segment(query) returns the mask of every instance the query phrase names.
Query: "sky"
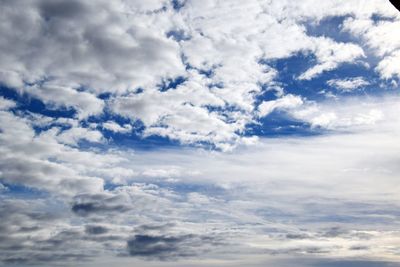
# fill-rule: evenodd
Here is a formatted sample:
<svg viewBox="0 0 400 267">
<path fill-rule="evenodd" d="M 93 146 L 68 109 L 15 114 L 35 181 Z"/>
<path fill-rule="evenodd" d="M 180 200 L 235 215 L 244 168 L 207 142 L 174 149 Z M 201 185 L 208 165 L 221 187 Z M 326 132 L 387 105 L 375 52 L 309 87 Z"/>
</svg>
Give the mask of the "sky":
<svg viewBox="0 0 400 267">
<path fill-rule="evenodd" d="M 0 266 L 153 267 L 266 267 L 400 267 L 400 13 L 388 0 L 302 0 L 225 0 L 68 0 L 0 0 Z"/>
</svg>

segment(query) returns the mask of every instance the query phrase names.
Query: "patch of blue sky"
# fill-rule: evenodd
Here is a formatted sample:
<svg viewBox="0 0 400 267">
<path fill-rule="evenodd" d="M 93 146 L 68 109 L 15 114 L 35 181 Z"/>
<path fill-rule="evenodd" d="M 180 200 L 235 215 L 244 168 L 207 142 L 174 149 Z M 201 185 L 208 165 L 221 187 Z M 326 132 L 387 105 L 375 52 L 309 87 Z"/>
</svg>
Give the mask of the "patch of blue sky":
<svg viewBox="0 0 400 267">
<path fill-rule="evenodd" d="M 214 69 L 198 69 L 198 73 L 205 76 L 205 77 L 210 78 L 215 74 Z"/>
<path fill-rule="evenodd" d="M 186 41 L 191 39 L 191 36 L 186 33 L 185 31 L 181 30 L 172 30 L 168 32 L 167 31 L 166 36 L 169 38 L 171 38 L 178 42 L 182 41 Z"/>
<path fill-rule="evenodd" d="M 119 146 L 130 148 L 137 150 L 146 150 L 144 151 L 153 150 L 157 150 L 161 148 L 179 147 L 182 145 L 179 141 L 175 140 L 165 137 L 157 135 L 153 135 L 145 137 L 141 135 L 136 134 L 126 135 L 118 135 L 114 134 L 112 140 L 112 144 Z M 188 146 L 195 146 L 195 144 L 191 144 L 193 145 Z"/>
<path fill-rule="evenodd" d="M 0 95 L 7 99 L 14 100 L 17 104 L 15 110 L 26 111 L 33 112 L 31 113 L 36 113 L 47 116 L 57 118 L 63 117 L 64 118 L 72 118 L 76 115 L 76 111 L 72 108 L 54 108 L 49 105 L 44 104 L 43 102 L 38 99 L 27 94 L 21 94 L 14 90 L 15 89 L 8 88 L 4 86 L 0 86 Z"/>
<path fill-rule="evenodd" d="M 309 81 L 299 80 L 298 77 L 308 69 L 317 63 L 315 56 L 308 54 L 303 53 L 299 53 L 287 58 L 268 61 L 260 61 L 261 64 L 266 64 L 276 69 L 280 73 L 276 80 L 284 89 L 285 93 L 289 93 L 312 99 L 320 99 L 323 97 L 318 93 L 321 89 L 318 85 L 318 81 L 311 80 L 312 86 L 304 86 Z M 278 96 L 269 94 L 267 99 L 265 101 L 277 99 Z M 261 94 L 259 100 L 264 100 L 263 98 L 264 94 Z"/>
<path fill-rule="evenodd" d="M 179 11 L 180 9 L 184 7 L 186 0 L 173 0 L 171 1 L 172 5 L 172 6 L 175 11 Z"/>
<path fill-rule="evenodd" d="M 306 27 L 306 33 L 310 36 L 331 38 L 337 42 L 343 42 L 345 43 L 349 42 L 353 42 L 357 39 L 348 32 L 342 30 L 342 25 L 345 20 L 351 16 L 331 16 L 325 18 L 318 22 L 308 22 L 303 25 Z"/>
<path fill-rule="evenodd" d="M 109 92 L 104 92 L 106 93 L 102 93 L 97 96 L 99 99 L 106 100 L 110 99 L 112 96 L 113 95 Z"/>
<path fill-rule="evenodd" d="M 270 101 L 275 100 L 279 98 L 279 93 L 276 89 L 275 91 L 276 86 L 272 87 L 268 85 L 261 85 L 262 91 L 260 95 L 259 93 L 257 97 L 255 100 L 254 104 L 257 106 L 263 102 L 264 101 Z M 277 84 L 278 86 L 280 85 L 278 84 Z"/>
<path fill-rule="evenodd" d="M 159 147 L 172 146 L 180 146 L 179 142 L 160 136 L 151 136 L 144 138 L 142 137 L 144 126 L 139 120 L 135 121 L 116 115 L 105 110 L 101 115 L 92 116 L 81 122 L 81 127 L 89 127 L 89 123 L 98 123 L 97 130 L 101 131 L 105 138 L 111 142 L 107 144 L 98 144 L 82 140 L 79 143 L 79 147 L 83 149 L 88 148 L 102 148 L 106 149 L 110 143 L 119 146 L 128 146 L 129 148 L 142 149 L 146 150 Z M 13 89 L 2 86 L 0 89 L 0 96 L 10 99 L 16 102 L 18 106 L 13 110 L 20 112 L 30 112 L 54 118 L 74 118 L 76 111 L 72 108 L 51 108 L 38 99 L 32 97 L 26 94 L 20 94 Z M 121 125 L 128 123 L 132 126 L 133 130 L 129 133 L 118 133 L 102 128 L 101 123 L 107 121 L 113 121 Z M 38 134 L 55 126 L 59 128 L 63 131 L 68 130 L 71 126 L 54 122 L 44 126 L 37 126 L 33 127 L 36 133 Z M 181 79 L 176 80 L 178 81 L 173 80 L 169 86 L 177 86 Z M 110 96 L 106 94 L 102 95 L 102 99 L 108 99 Z"/>
<path fill-rule="evenodd" d="M 200 74 L 206 77 L 207 78 L 212 78 L 215 74 L 215 70 L 216 68 L 222 66 L 218 64 L 212 66 L 208 68 L 197 68 L 193 66 L 188 62 L 187 58 L 183 53 L 181 56 L 181 59 L 184 65 L 186 70 L 195 70 Z"/>
<path fill-rule="evenodd" d="M 72 128 L 72 126 L 68 124 L 58 122 L 54 122 L 46 125 L 41 126 L 35 125 L 32 126 L 33 130 L 34 130 L 36 135 L 38 135 L 43 132 L 48 130 L 54 127 L 56 127 L 61 131 L 63 131 L 68 130 Z"/>
<path fill-rule="evenodd" d="M 0 192 L 0 196 L 4 196 L 9 198 L 11 197 L 15 198 L 32 199 L 45 198 L 49 196 L 49 193 L 43 190 L 41 190 L 31 187 L 25 186 L 20 184 L 16 184 L 6 183 L 2 182 L 2 184 L 8 189 L 1 191 Z"/>
<path fill-rule="evenodd" d="M 158 86 L 159 91 L 163 92 L 167 91 L 171 89 L 175 89 L 180 85 L 184 83 L 188 79 L 183 76 L 179 76 L 175 78 L 170 78 L 162 80 L 160 84 Z"/>
<path fill-rule="evenodd" d="M 366 56 L 367 57 L 362 60 L 372 66 L 375 66 L 378 64 L 381 59 L 375 55 L 374 50 L 367 45 L 364 40 L 360 39 L 360 37 L 353 35 L 349 32 L 342 29 L 343 22 L 352 16 L 348 15 L 346 16 L 333 16 L 327 17 L 318 22 L 307 21 L 304 25 L 306 27 L 306 31 L 307 35 L 311 36 L 320 37 L 324 37 L 332 39 L 336 42 L 353 43 L 358 45 L 362 47 L 364 51 Z M 395 18 L 384 17 L 378 14 L 373 14 L 371 17 L 375 24 L 377 23 L 381 23 L 385 21 L 393 21 Z M 372 68 L 371 72 L 373 72 L 373 67 Z"/>
<path fill-rule="evenodd" d="M 396 17 L 391 17 L 381 15 L 383 14 L 378 14 L 376 13 L 372 15 L 371 18 L 375 24 L 387 21 L 392 22 L 396 20 Z"/>
<path fill-rule="evenodd" d="M 284 111 L 274 111 L 267 116 L 260 119 L 258 123 L 248 125 L 248 126 L 244 135 L 247 136 L 252 136 L 254 135 L 262 137 L 275 138 L 287 136 L 293 136 L 302 137 L 319 135 L 327 132 L 319 128 L 314 128 L 308 123 L 296 120 L 287 115 Z"/>
<path fill-rule="evenodd" d="M 108 191 L 112 191 L 120 187 L 125 186 L 125 184 L 119 183 L 115 183 L 108 181 L 106 181 L 103 186 L 104 190 Z"/>
<path fill-rule="evenodd" d="M 105 109 L 101 114 L 94 116 L 90 116 L 83 122 L 83 126 L 89 126 L 89 124 L 94 123 L 100 124 L 100 123 L 109 121 L 113 121 L 121 125 L 128 123 L 132 123 L 131 119 L 118 115 L 109 111 L 110 110 Z M 133 125 L 139 128 L 143 128 L 143 125 L 138 122 L 137 121 L 137 125 Z"/>
<path fill-rule="evenodd" d="M 330 92 L 335 95 L 340 96 L 372 95 L 380 95 L 384 93 L 386 89 L 392 89 L 393 87 L 390 82 L 380 79 L 379 74 L 375 72 L 373 68 L 369 68 L 362 64 L 358 63 L 344 63 L 334 70 L 326 71 L 310 80 L 301 80 L 297 78 L 308 69 L 317 64 L 316 58 L 313 55 L 300 53 L 289 58 L 263 62 L 277 69 L 279 73 L 277 81 L 284 89 L 285 93 L 290 94 L 298 95 L 309 100 L 316 101 L 323 101 L 328 96 L 323 92 Z M 347 79 L 361 77 L 370 84 L 368 84 L 354 90 L 345 91 L 328 85 L 327 82 L 332 79 Z M 268 88 L 264 88 L 267 92 L 260 95 L 260 100 L 273 100 L 279 97 L 268 91 Z M 384 90 L 378 90 L 382 87 Z"/>
<path fill-rule="evenodd" d="M 101 115 L 89 117 L 87 121 L 82 122 L 83 127 L 89 127 L 89 123 L 97 123 L 98 125 L 97 130 L 99 130 L 107 141 L 105 144 L 95 144 L 83 141 L 80 145 L 89 148 L 94 145 L 98 148 L 107 149 L 111 145 L 117 146 L 121 148 L 143 150 L 150 150 L 162 147 L 177 147 L 181 145 L 179 142 L 162 136 L 154 135 L 144 137 L 145 125 L 139 120 L 133 120 L 105 111 Z M 102 127 L 100 123 L 112 121 L 120 125 L 128 124 L 132 126 L 132 131 L 123 133 L 111 131 Z"/>
</svg>

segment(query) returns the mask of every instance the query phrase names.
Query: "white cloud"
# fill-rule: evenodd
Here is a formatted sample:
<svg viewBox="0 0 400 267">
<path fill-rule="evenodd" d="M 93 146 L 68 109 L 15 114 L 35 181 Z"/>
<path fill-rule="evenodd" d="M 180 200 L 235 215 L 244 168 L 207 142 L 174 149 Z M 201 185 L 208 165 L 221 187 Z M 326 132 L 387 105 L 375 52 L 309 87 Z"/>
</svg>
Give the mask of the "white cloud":
<svg viewBox="0 0 400 267">
<path fill-rule="evenodd" d="M 310 123 L 312 127 L 319 127 L 332 130 L 345 131 L 358 131 L 359 129 L 372 128 L 376 127 L 381 122 L 392 118 L 392 113 L 396 108 L 397 100 L 390 101 L 386 100 L 381 104 L 378 99 L 371 99 L 357 98 L 355 99 L 348 99 L 341 102 L 342 103 L 328 101 L 324 103 L 316 103 L 310 102 L 297 109 L 290 110 L 290 114 L 295 118 Z M 384 106 L 388 104 L 388 108 Z"/>
<path fill-rule="evenodd" d="M 376 69 L 380 74 L 383 78 L 388 79 L 393 78 L 397 76 L 399 79 L 400 75 L 400 68 L 398 63 L 400 59 L 400 50 L 397 50 L 397 51 L 386 57 L 381 61 L 379 63 Z"/>
<path fill-rule="evenodd" d="M 125 124 L 121 126 L 121 125 L 113 121 L 109 121 L 102 123 L 102 125 L 103 128 L 113 132 L 120 133 L 128 133 L 132 131 L 132 126 L 129 124 Z"/>
<path fill-rule="evenodd" d="M 0 97 L 0 110 L 7 110 L 16 106 L 16 103 L 14 101 L 7 99 L 3 98 L 5 97 Z"/>
<path fill-rule="evenodd" d="M 146 16 L 143 11 L 150 11 L 157 6 L 162 8 L 162 1 L 153 1 L 154 5 L 145 4 L 141 1 L 127 2 L 123 1 L 113 2 L 99 0 L 95 3 L 89 3 L 81 1 L 62 2 L 34 1 L 27 3 L 20 1 L 15 1 L 4 3 L 1 27 L 2 35 L 2 54 L 1 69 L 18 73 L 21 81 L 31 82 L 40 81 L 49 77 L 66 86 L 73 84 L 86 85 L 96 92 L 112 89 L 118 91 L 123 91 L 156 82 L 153 78 L 168 75 L 175 75 L 183 70 L 183 66 L 180 60 L 178 45 L 164 36 L 162 31 L 157 30 L 158 25 L 152 25 L 151 16 Z"/>
<path fill-rule="evenodd" d="M 204 236 L 201 248 L 209 248 L 201 254 L 203 259 L 225 261 L 235 255 L 243 259 L 242 264 L 255 257 L 259 260 L 278 254 L 286 257 L 311 256 L 317 251 L 325 257 L 363 257 L 369 260 L 378 255 L 388 260 L 397 253 L 390 248 L 399 241 L 395 218 L 398 210 L 398 143 L 398 98 L 391 97 L 366 103 L 363 99 L 334 106 L 318 106 L 322 110 L 330 110 L 336 114 L 338 119 L 355 115 L 354 121 L 367 111 L 380 110 L 386 115 L 372 127 L 340 135 L 326 135 L 304 138 L 261 139 L 256 146 L 239 148 L 229 153 L 192 149 L 168 149 L 137 151 L 88 151 L 60 144 L 51 130 L 36 135 L 27 120 L 6 111 L 1 112 L 1 180 L 10 183 L 16 183 L 48 191 L 61 202 L 57 208 L 47 203 L 42 204 L 42 209 L 32 212 L 33 202 L 28 207 L 14 200 L 1 201 L 2 205 L 13 205 L 19 216 L 27 220 L 17 220 L 14 213 L 3 212 L 2 223 L 16 220 L 19 226 L 8 230 L 8 244 L 17 243 L 29 234 L 22 229 L 32 228 L 30 241 L 12 255 L 23 259 L 34 251 L 43 256 L 39 246 L 57 241 L 60 245 L 47 248 L 46 252 L 70 254 L 78 249 L 85 255 L 102 255 L 115 263 L 126 259 L 115 256 L 127 253 L 127 241 L 134 235 L 179 237 L 183 233 L 189 236 Z M 99 234 L 97 238 L 88 235 L 86 227 L 94 224 L 103 227 L 104 234 Z M 60 219 L 43 217 L 46 208 L 59 211 Z M 103 183 L 114 182 L 125 185 L 104 190 Z M 351 249 L 362 244 L 369 249 Z M 371 125 L 367 118 L 362 124 Z M 39 262 L 43 257 L 30 259 Z M 307 105 L 305 101 L 298 109 Z M 0 253 L 0 260 L 6 257 Z M 57 257 L 47 259 L 57 261 Z"/>
<path fill-rule="evenodd" d="M 7 2 L 4 6 L 1 27 L 1 50 L 0 77 L 2 83 L 40 99 L 50 108 L 74 108 L 77 112 L 76 117 L 81 120 L 101 115 L 107 105 L 99 97 L 99 93 L 109 93 L 110 97 L 107 101 L 113 113 L 144 122 L 146 135 L 157 134 L 186 143 L 199 142 L 209 142 L 221 147 L 232 147 L 241 142 L 240 135 L 248 124 L 257 120 L 257 98 L 264 87 L 272 86 L 279 73 L 263 62 L 274 59 L 285 58 L 300 53 L 315 57 L 316 63 L 297 78 L 308 80 L 339 67 L 342 63 L 358 64 L 358 59 L 364 60 L 365 54 L 359 44 L 338 42 L 325 36 L 309 36 L 306 25 L 317 24 L 326 17 L 351 15 L 356 20 L 368 19 L 373 14 L 396 17 L 390 5 L 377 0 L 362 4 L 355 0 L 344 3 L 325 1 L 315 10 L 316 2 L 311 0 L 294 3 L 283 1 L 261 2 L 256 0 L 227 2 L 210 1 L 200 4 L 195 1 L 186 1 L 180 11 L 175 13 L 169 1 L 102 1 L 93 2 L 73 1 L 69 3 L 36 0 L 27 4 L 20 1 Z M 164 92 L 158 91 L 158 85 L 164 81 L 182 76 L 186 81 L 175 89 Z M 377 70 L 387 73 L 396 72 L 383 62 Z M 186 37 L 181 40 L 177 37 L 168 37 L 172 31 Z M 200 129 L 196 122 L 201 122 L 208 126 Z M 388 33 L 394 27 L 383 25 Z M 342 29 L 347 29 L 350 22 L 349 18 Z M 143 94 L 134 94 L 139 87 Z M 395 41 L 390 41 L 390 47 L 394 47 Z M 203 71 L 211 73 L 207 78 Z"/>
<path fill-rule="evenodd" d="M 352 77 L 354 78 L 336 79 L 332 79 L 327 81 L 327 84 L 332 87 L 334 87 L 340 90 L 347 92 L 369 85 L 369 84 L 371 84 L 362 77 Z"/>
<path fill-rule="evenodd" d="M 78 149 L 63 145 L 64 142 L 75 146 L 77 141 L 83 138 L 89 141 L 98 141 L 99 135 L 81 128 L 73 128 L 58 135 L 58 129 L 52 128 L 37 135 L 31 125 L 34 117 L 23 118 L 6 111 L 1 111 L 0 114 L 0 152 L 1 150 L 0 163 L 1 167 L 0 178 L 7 183 L 23 185 L 41 190 L 45 190 L 55 194 L 66 195 L 76 194 L 78 192 L 95 192 L 103 190 L 103 180 L 95 176 L 90 175 L 88 170 L 89 166 L 94 166 L 94 168 L 100 166 L 104 167 L 115 162 L 115 156 L 109 155 L 102 156 L 94 152 L 85 152 Z"/>
<path fill-rule="evenodd" d="M 67 130 L 61 131 L 61 132 L 57 134 L 56 139 L 61 143 L 70 145 L 77 146 L 79 141 L 81 140 L 85 140 L 91 142 L 97 143 L 103 141 L 103 137 L 101 133 L 99 131 L 95 130 L 91 130 L 86 128 L 78 127 L 74 127 L 72 128 Z"/>
<path fill-rule="evenodd" d="M 210 90 L 206 84 L 212 81 L 203 78 L 195 72 L 190 72 L 189 80 L 175 88 L 163 92 L 156 90 L 115 98 L 109 102 L 111 110 L 117 114 L 136 120 L 141 120 L 146 127 L 144 132 L 144 136 L 153 135 L 163 136 L 186 143 L 208 142 L 218 146 L 226 143 L 231 147 L 239 137 L 234 132 L 243 130 L 246 124 L 252 120 L 251 115 L 245 112 L 225 110 L 226 102 L 218 88 Z"/>
<path fill-rule="evenodd" d="M 322 102 L 313 102 L 301 95 L 287 93 L 285 82 L 279 83 L 280 73 L 268 65 L 270 61 L 300 54 L 314 58 L 316 63 L 296 78 L 308 80 L 346 64 L 360 64 L 359 60 L 367 61 L 372 48 L 380 63 L 368 62 L 385 78 L 397 77 L 398 41 L 397 30 L 399 16 L 386 0 L 340 2 L 334 0 L 274 1 L 180 1 L 185 5 L 177 12 L 173 10 L 170 1 L 147 0 L 117 1 L 24 1 L 5 1 L 0 12 L 0 82 L 21 94 L 40 99 L 50 109 L 75 109 L 75 118 L 48 117 L 21 109 L 17 102 L 0 97 L 0 192 L 9 184 L 38 189 L 20 197 L 12 189 L 0 195 L 0 236 L 0 263 L 13 262 L 23 265 L 63 264 L 137 266 L 153 266 L 159 263 L 131 258 L 162 259 L 165 266 L 233 266 L 282 265 L 264 263 L 281 256 L 296 258 L 295 265 L 319 255 L 324 258 L 398 259 L 400 234 L 398 230 L 399 190 L 399 98 L 394 96 L 346 99 L 341 97 Z M 242 137 L 247 125 L 275 111 L 283 111 L 294 119 L 331 132 L 305 138 L 276 138 Z M 117 147 L 107 143 L 100 130 L 104 129 L 117 133 L 131 133 L 136 119 L 144 123 L 143 136 L 158 135 L 188 144 L 210 143 L 223 152 L 192 148 L 169 148 L 131 151 L 129 147 Z M 332 16 L 348 16 L 341 29 L 362 39 L 347 44 L 322 36 L 310 36 L 306 28 Z M 348 91 L 368 84 L 364 79 L 357 78 L 328 80 L 328 84 Z M 103 114 L 127 117 L 131 122 L 124 124 L 111 120 L 92 122 L 89 117 L 101 118 Z M 259 102 L 263 94 L 275 90 L 279 99 Z M 159 88 L 177 79 L 182 81 L 171 88 Z M 384 22 L 372 22 L 372 14 L 386 18 Z M 167 262 L 180 257 L 190 258 L 179 262 Z M 203 260 L 192 259 L 200 254 Z"/>
<path fill-rule="evenodd" d="M 78 90 L 68 87 L 53 85 L 51 83 L 47 83 L 43 86 L 36 85 L 27 87 L 26 89 L 31 95 L 36 97 L 41 100 L 51 108 L 66 108 L 73 107 L 77 112 L 76 116 L 80 119 L 83 119 L 89 116 L 94 115 L 98 115 L 103 112 L 104 105 L 103 101 L 99 99 L 93 94 L 86 92 L 79 92 Z"/>
<path fill-rule="evenodd" d="M 382 78 L 387 79 L 394 77 L 400 77 L 400 72 L 395 63 L 399 56 L 400 46 L 400 16 L 397 14 L 392 15 L 392 19 L 382 21 L 374 22 L 372 18 L 350 18 L 346 19 L 343 25 L 343 30 L 353 34 L 364 40 L 366 47 L 367 45 L 380 60 L 375 70 L 380 74 Z"/>
<path fill-rule="evenodd" d="M 317 58 L 318 64 L 310 68 L 300 75 L 298 79 L 305 80 L 309 80 L 323 73 L 323 72 L 332 70 L 337 68 L 340 64 L 347 63 L 355 63 L 354 61 L 359 58 L 365 57 L 363 49 L 359 46 L 355 44 L 349 43 L 337 43 L 330 39 L 326 38 L 315 38 L 315 54 Z"/>
<path fill-rule="evenodd" d="M 272 112 L 277 109 L 280 110 L 287 110 L 297 108 L 303 104 L 303 99 L 302 101 L 301 97 L 288 94 L 276 100 L 266 101 L 262 102 L 259 106 L 259 116 L 262 117 L 269 115 Z"/>
</svg>

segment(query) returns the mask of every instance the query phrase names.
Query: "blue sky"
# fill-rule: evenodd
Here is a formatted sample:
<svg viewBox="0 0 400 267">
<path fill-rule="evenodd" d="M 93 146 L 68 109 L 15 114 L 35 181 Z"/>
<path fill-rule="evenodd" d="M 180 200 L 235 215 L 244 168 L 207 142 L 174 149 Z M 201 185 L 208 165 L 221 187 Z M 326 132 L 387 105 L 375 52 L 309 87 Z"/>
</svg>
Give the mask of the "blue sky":
<svg viewBox="0 0 400 267">
<path fill-rule="evenodd" d="M 0 37 L 0 266 L 158 266 L 255 266 L 300 267 L 400 266 L 399 196 L 400 156 L 400 95 L 400 13 L 386 0 L 315 1 L 157 0 L 80 1 L 81 0 L 1 1 Z"/>
</svg>

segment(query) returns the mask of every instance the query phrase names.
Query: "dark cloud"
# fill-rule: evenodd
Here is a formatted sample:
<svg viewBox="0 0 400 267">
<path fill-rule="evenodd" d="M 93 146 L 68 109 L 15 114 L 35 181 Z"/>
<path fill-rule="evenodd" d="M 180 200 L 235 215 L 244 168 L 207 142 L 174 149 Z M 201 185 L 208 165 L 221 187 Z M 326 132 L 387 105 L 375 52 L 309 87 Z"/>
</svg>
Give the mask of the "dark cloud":
<svg viewBox="0 0 400 267">
<path fill-rule="evenodd" d="M 110 230 L 107 228 L 102 226 L 94 225 L 88 225 L 85 227 L 85 231 L 87 234 L 94 235 L 98 235 L 107 233 Z"/>
<path fill-rule="evenodd" d="M 34 253 L 36 254 L 25 257 L 23 256 L 11 256 L 6 258 L 1 261 L 6 264 L 10 264 L 14 266 L 21 266 L 22 264 L 27 265 L 37 265 L 41 263 L 42 265 L 51 262 L 61 262 L 66 263 L 66 261 L 79 262 L 86 261 L 90 259 L 88 255 L 81 253 L 50 253 L 52 254 L 44 253 Z"/>
<path fill-rule="evenodd" d="M 39 5 L 39 10 L 43 17 L 47 19 L 56 18 L 71 18 L 85 14 L 88 8 L 84 4 L 83 2 L 79 1 L 63 1 L 58 0 L 54 1 L 41 1 Z"/>
<path fill-rule="evenodd" d="M 38 265 L 43 266 L 44 264 L 71 261 L 83 261 L 93 256 L 93 251 L 82 251 L 82 242 L 84 234 L 81 228 L 69 226 L 69 221 L 65 214 L 65 210 L 63 206 L 55 201 L 48 202 L 44 199 L 4 199 L 0 198 L 0 266 L 4 266 L 2 264 L 19 266 L 26 265 Z M 53 204 L 56 210 L 51 210 Z"/>
<path fill-rule="evenodd" d="M 324 237 L 335 237 L 342 236 L 346 234 L 348 234 L 348 230 L 338 227 L 331 227 L 333 228 L 326 229 L 321 235 Z"/>
<path fill-rule="evenodd" d="M 209 250 L 213 247 L 217 246 L 223 243 L 221 239 L 209 236 L 201 236 L 192 234 L 182 235 L 157 235 L 137 234 L 132 239 L 128 240 L 127 245 L 128 252 L 130 256 L 136 256 L 151 259 L 173 260 L 182 257 L 194 257 Z"/>
<path fill-rule="evenodd" d="M 75 214 L 82 216 L 88 216 L 96 214 L 100 214 L 118 212 L 123 212 L 128 210 L 132 208 L 127 205 L 123 204 L 121 199 L 117 197 L 113 196 L 109 196 L 104 194 L 98 194 L 92 195 L 86 194 L 88 195 L 80 195 L 76 197 L 71 209 Z"/>
<path fill-rule="evenodd" d="M 181 254 L 180 249 L 182 243 L 193 237 L 194 236 L 184 236 L 178 237 L 160 236 L 137 235 L 127 242 L 129 253 L 132 256 L 158 257 L 164 257 L 175 256 Z"/>
<path fill-rule="evenodd" d="M 286 233 L 286 238 L 289 239 L 306 239 L 310 238 L 310 236 L 306 234 L 298 234 L 288 233 L 287 235 Z"/>
<path fill-rule="evenodd" d="M 350 247 L 350 250 L 369 250 L 369 247 L 368 246 L 358 245 L 359 246 L 354 246 Z"/>
<path fill-rule="evenodd" d="M 87 216 L 91 214 L 99 213 L 112 212 L 121 212 L 125 211 L 129 209 L 127 206 L 123 205 L 105 205 L 98 203 L 90 202 L 92 203 L 79 203 L 73 204 L 72 209 L 73 212 L 81 216 Z"/>
</svg>

